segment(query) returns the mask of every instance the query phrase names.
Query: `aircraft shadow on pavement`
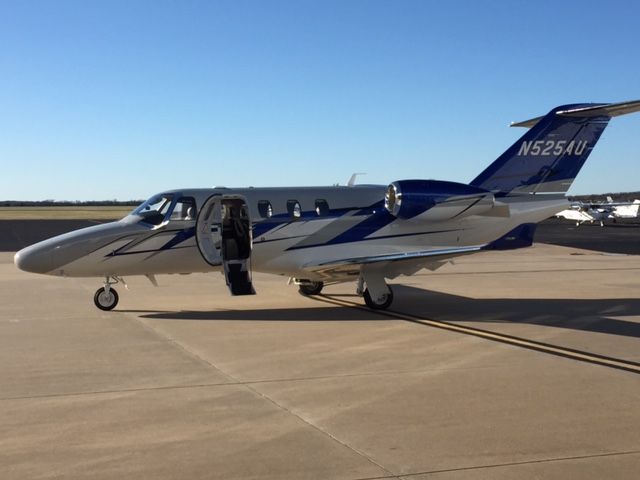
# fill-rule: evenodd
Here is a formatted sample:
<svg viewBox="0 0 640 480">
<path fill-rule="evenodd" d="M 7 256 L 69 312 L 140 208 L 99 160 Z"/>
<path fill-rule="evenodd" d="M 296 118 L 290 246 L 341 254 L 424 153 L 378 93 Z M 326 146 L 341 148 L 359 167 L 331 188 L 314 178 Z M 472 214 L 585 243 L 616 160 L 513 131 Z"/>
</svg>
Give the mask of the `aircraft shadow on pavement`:
<svg viewBox="0 0 640 480">
<path fill-rule="evenodd" d="M 640 338 L 640 323 L 611 317 L 640 316 L 640 299 L 627 298 L 621 299 L 523 299 L 501 298 L 479 299 L 396 284 L 394 284 L 395 302 L 391 310 L 416 315 L 430 319 L 449 322 L 469 322 L 481 328 L 483 323 L 520 323 Z M 153 312 L 141 315 L 143 318 L 171 320 L 223 320 L 246 321 L 394 321 L 394 319 L 361 309 L 336 306 L 329 306 L 324 308 L 281 308 L 271 309 Z M 345 297 L 352 301 L 354 295 L 336 295 L 329 296 L 337 299 Z"/>
<path fill-rule="evenodd" d="M 174 320 L 223 320 L 246 321 L 388 321 L 392 320 L 375 314 L 365 312 L 351 308 L 343 307 L 331 307 L 325 308 L 311 307 L 309 308 L 276 308 L 241 310 L 222 310 L 200 311 L 153 312 L 140 316 L 144 318 Z"/>
<path fill-rule="evenodd" d="M 567 329 L 610 334 L 640 338 L 640 323 L 611 317 L 640 316 L 640 299 L 633 298 L 613 299 L 555 299 L 525 298 L 521 299 L 505 298 L 473 298 L 401 285 L 397 285 L 393 287 L 396 294 L 397 310 L 435 320 L 450 322 L 467 322 L 481 324 L 476 326 L 482 328 L 482 323 L 521 323 Z"/>
</svg>

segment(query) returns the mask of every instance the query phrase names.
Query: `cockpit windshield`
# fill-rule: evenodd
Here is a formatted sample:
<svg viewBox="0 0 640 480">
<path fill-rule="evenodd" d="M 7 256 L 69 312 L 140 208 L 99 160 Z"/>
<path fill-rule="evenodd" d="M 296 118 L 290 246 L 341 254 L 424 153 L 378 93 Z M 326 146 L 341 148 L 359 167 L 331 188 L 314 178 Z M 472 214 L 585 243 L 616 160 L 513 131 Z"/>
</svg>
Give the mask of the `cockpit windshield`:
<svg viewBox="0 0 640 480">
<path fill-rule="evenodd" d="M 151 198 L 142 204 L 133 211 L 131 214 L 141 216 L 144 222 L 154 225 L 159 225 L 163 222 L 172 202 L 173 198 L 173 194 L 160 194 Z"/>
</svg>

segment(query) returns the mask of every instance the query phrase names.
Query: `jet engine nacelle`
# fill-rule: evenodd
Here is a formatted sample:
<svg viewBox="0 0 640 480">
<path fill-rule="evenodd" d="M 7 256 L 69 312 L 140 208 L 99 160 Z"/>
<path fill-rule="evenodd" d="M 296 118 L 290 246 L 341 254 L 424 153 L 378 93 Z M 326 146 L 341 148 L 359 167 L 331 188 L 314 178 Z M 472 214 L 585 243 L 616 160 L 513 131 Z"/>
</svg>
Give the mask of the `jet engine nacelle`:
<svg viewBox="0 0 640 480">
<path fill-rule="evenodd" d="M 385 208 L 394 216 L 401 219 L 419 221 L 441 221 L 461 218 L 473 215 L 487 214 L 497 206 L 493 193 L 483 189 L 460 183 L 434 180 L 400 180 L 390 184 L 385 195 Z"/>
</svg>

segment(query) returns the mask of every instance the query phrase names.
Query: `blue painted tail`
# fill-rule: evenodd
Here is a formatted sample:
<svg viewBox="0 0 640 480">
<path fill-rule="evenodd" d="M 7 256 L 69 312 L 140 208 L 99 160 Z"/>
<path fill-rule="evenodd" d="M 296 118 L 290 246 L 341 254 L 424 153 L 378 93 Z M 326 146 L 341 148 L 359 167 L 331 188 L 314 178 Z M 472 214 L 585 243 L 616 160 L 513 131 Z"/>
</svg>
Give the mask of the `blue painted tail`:
<svg viewBox="0 0 640 480">
<path fill-rule="evenodd" d="M 612 117 L 633 112 L 640 111 L 640 100 L 615 104 L 576 104 L 557 107 L 544 116 L 511 125 L 531 128 L 528 132 L 524 135 L 469 184 L 473 186 L 500 193 L 565 193 L 571 185 Z"/>
</svg>

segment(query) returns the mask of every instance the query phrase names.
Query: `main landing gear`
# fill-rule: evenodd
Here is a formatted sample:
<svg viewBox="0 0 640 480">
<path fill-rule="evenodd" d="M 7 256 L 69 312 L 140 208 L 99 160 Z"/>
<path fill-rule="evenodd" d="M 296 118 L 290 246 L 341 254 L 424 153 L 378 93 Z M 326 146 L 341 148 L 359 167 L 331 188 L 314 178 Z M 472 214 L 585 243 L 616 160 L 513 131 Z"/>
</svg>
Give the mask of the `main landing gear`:
<svg viewBox="0 0 640 480">
<path fill-rule="evenodd" d="M 319 295 L 324 287 L 324 283 L 321 281 L 299 280 L 299 293 L 304 296 Z"/>
<path fill-rule="evenodd" d="M 110 311 L 118 304 L 119 298 L 117 291 L 113 288 L 111 286 L 121 282 L 126 288 L 126 284 L 122 278 L 115 276 L 107 276 L 105 279 L 104 286 L 100 288 L 95 292 L 94 299 L 94 303 L 99 310 Z"/>
<path fill-rule="evenodd" d="M 374 299 L 370 293 L 369 289 L 365 289 L 363 293 L 363 297 L 366 305 L 370 308 L 374 310 L 385 310 L 392 304 L 394 297 L 393 291 L 389 285 L 387 287 L 389 291 L 381 296 Z"/>
<path fill-rule="evenodd" d="M 394 297 L 393 291 L 390 286 L 386 284 L 384 277 L 374 270 L 363 267 L 357 285 L 356 294 L 363 296 L 366 306 L 374 310 L 385 310 L 392 304 Z"/>
<path fill-rule="evenodd" d="M 379 273 L 375 270 L 363 268 L 359 277 L 356 291 L 357 295 L 362 296 L 367 307 L 376 310 L 382 310 L 386 309 L 392 304 L 394 297 L 393 290 L 386 283 L 383 275 Z M 290 279 L 299 286 L 299 293 L 304 296 L 312 296 L 320 294 L 324 286 L 323 281 L 314 281 L 306 279 Z"/>
</svg>

